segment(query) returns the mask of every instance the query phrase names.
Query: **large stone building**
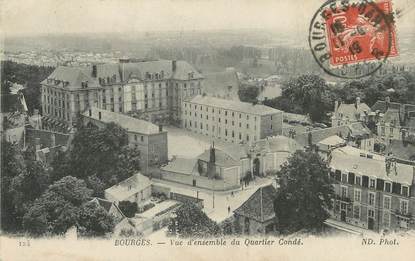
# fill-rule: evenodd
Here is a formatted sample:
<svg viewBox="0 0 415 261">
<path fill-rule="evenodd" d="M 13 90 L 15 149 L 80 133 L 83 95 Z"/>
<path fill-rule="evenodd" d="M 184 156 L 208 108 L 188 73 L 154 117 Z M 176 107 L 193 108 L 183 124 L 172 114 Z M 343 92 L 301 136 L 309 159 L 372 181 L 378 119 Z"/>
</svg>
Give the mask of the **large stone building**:
<svg viewBox="0 0 415 261">
<path fill-rule="evenodd" d="M 155 166 L 167 162 L 168 156 L 167 131 L 163 131 L 162 127 L 146 121 L 137 119 L 123 114 L 109 111 L 102 109 L 91 107 L 82 114 L 82 123 L 87 126 L 91 124 L 101 128 L 105 127 L 109 123 L 113 122 L 125 129 L 128 134 L 128 141 L 130 146 L 137 148 L 140 152 L 140 167 L 142 172 L 146 174 L 148 173 L 148 167 Z"/>
<path fill-rule="evenodd" d="M 100 64 L 82 67 L 74 67 L 60 66 L 42 82 L 42 92 L 41 96 L 43 116 L 45 117 L 46 126 L 63 131 L 75 124 L 80 113 L 93 106 L 119 113 L 135 113 L 139 117 L 153 121 L 165 121 L 170 120 L 179 121 L 182 100 L 186 97 L 200 94 L 203 77 L 191 65 L 184 61 L 157 60 L 153 61 L 138 61 L 125 59 L 116 64 Z"/>
<path fill-rule="evenodd" d="M 206 96 L 199 95 L 191 99 L 185 100 L 182 104 L 182 127 L 185 129 L 211 137 L 211 138 L 234 143 L 246 143 L 251 144 L 259 140 L 269 136 L 273 136 L 282 134 L 283 117 L 283 112 L 267 106 L 227 100 Z"/>
<path fill-rule="evenodd" d="M 404 140 L 409 138 L 415 142 L 415 105 L 411 104 L 402 104 L 394 102 L 391 102 L 389 97 L 386 97 L 385 101 L 377 101 L 372 107 L 372 111 L 376 112 L 378 116 L 377 129 L 377 134 L 385 143 L 389 143 L 393 140 Z"/>
<path fill-rule="evenodd" d="M 355 148 L 349 146 L 345 146 L 333 150 L 329 156 L 329 164 L 335 193 L 334 204 L 334 208 L 332 212 L 332 217 L 341 221 L 357 226 L 376 231 L 388 230 L 386 231 L 407 230 L 414 229 L 415 193 L 415 166 L 395 159 L 374 154 Z"/>
</svg>

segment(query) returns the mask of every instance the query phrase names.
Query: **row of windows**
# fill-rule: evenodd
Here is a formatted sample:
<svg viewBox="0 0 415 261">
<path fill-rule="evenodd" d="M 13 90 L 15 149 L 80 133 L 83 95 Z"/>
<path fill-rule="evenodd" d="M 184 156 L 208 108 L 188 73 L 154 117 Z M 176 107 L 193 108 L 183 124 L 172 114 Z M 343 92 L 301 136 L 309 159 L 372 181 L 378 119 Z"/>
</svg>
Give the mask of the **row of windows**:
<svg viewBox="0 0 415 261">
<path fill-rule="evenodd" d="M 370 206 L 375 206 L 376 204 L 376 196 L 375 192 L 369 192 L 368 194 L 368 198 L 366 203 Z M 400 209 L 401 213 L 406 214 L 408 213 L 408 200 L 402 199 L 400 199 Z M 354 189 L 353 192 L 353 198 L 354 202 L 362 202 L 362 193 L 360 189 Z M 383 208 L 386 209 L 390 210 L 392 206 L 391 205 L 391 196 L 384 195 L 383 198 Z M 348 197 L 348 187 L 346 186 L 341 186 L 341 195 L 343 198 Z"/>
<path fill-rule="evenodd" d="M 204 110 L 204 106 L 200 105 L 199 106 L 195 104 L 195 105 L 184 103 L 186 109 L 187 108 L 196 110 L 199 108 L 200 112 Z M 229 115 L 230 115 L 233 117 L 235 117 L 235 115 L 239 115 L 239 119 L 242 119 L 242 113 L 237 113 L 233 111 L 230 111 Z M 211 108 L 211 112 L 214 113 L 215 113 L 215 107 L 205 106 L 205 111 L 208 112 L 209 112 L 209 108 Z M 222 112 L 222 110 L 221 109 L 217 109 L 219 116 Z M 224 110 L 224 115 L 227 116 L 228 116 L 228 111 L 226 110 Z M 246 118 L 246 120 L 249 120 L 249 116 L 247 113 Z M 257 119 L 256 115 L 254 118 L 255 122 Z M 191 117 L 191 113 L 190 111 L 190 115 Z M 271 119 L 272 121 L 272 117 L 271 115 Z"/>
<path fill-rule="evenodd" d="M 200 130 L 203 130 L 204 128 L 203 124 L 195 122 L 192 125 L 192 121 L 189 121 L 189 127 L 193 127 L 193 128 L 197 129 L 199 125 Z M 224 133 L 227 138 L 228 134 L 230 136 L 233 138 L 235 138 L 235 133 L 233 130 L 230 132 L 229 133 L 227 129 L 225 129 L 225 133 Z M 238 134 L 239 140 L 242 140 L 242 133 L 239 132 Z M 205 130 L 209 131 L 209 125 L 207 124 L 205 124 Z M 246 136 L 246 141 L 250 141 L 250 137 L 248 133 Z M 214 132 L 215 132 L 215 126 L 211 126 L 211 131 Z M 218 127 L 218 134 L 221 135 L 221 129 L 222 128 Z M 188 127 L 187 122 L 187 120 L 185 120 L 185 128 L 187 128 Z"/>
<path fill-rule="evenodd" d="M 194 118 L 197 118 L 198 116 L 197 112 L 194 113 Z M 249 123 L 246 124 L 246 129 L 249 129 L 250 127 Z M 234 126 L 235 126 L 235 121 L 231 121 L 231 125 Z M 205 115 L 206 120 L 209 120 L 209 115 Z M 222 119 L 220 118 L 218 118 L 218 122 L 221 123 L 222 121 Z M 225 123 L 227 126 L 228 122 L 228 119 L 225 119 Z M 239 127 L 242 128 L 242 124 L 243 123 L 239 122 Z M 201 119 L 203 119 L 203 114 L 199 114 Z M 211 120 L 214 121 L 215 121 L 215 117 L 212 117 Z M 192 116 L 192 112 L 189 112 L 189 116 Z M 256 130 L 256 125 L 254 125 L 254 130 Z M 185 111 L 184 114 L 187 115 L 187 111 Z M 271 128 L 272 130 L 272 126 L 271 124 Z"/>
<path fill-rule="evenodd" d="M 390 182 L 382 179 L 369 177 L 364 175 L 361 176 L 351 172 L 343 173 L 339 170 L 334 170 L 336 171 L 330 173 L 331 177 L 343 183 L 354 185 L 358 185 L 363 187 L 386 192 L 400 195 L 404 196 L 409 197 L 409 186 L 399 183 L 395 182 Z"/>
</svg>

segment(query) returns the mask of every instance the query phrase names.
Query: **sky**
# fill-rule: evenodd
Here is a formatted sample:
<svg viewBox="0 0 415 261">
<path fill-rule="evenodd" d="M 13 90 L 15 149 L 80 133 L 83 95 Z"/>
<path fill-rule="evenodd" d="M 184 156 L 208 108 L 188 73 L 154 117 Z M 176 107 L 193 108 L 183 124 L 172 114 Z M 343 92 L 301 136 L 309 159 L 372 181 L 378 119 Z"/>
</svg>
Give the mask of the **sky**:
<svg viewBox="0 0 415 261">
<path fill-rule="evenodd" d="M 261 28 L 282 30 L 288 32 L 293 30 L 300 31 L 306 31 L 314 13 L 324 1 L 320 0 L 0 0 L 0 31 L 7 36 L 47 34 L 75 33 L 132 32 L 159 31 L 240 29 L 251 28 Z M 399 22 L 398 26 L 409 28 L 414 28 L 415 20 L 415 7 L 411 8 Z M 394 7 L 400 8 L 413 5 L 414 0 L 394 0 Z"/>
</svg>

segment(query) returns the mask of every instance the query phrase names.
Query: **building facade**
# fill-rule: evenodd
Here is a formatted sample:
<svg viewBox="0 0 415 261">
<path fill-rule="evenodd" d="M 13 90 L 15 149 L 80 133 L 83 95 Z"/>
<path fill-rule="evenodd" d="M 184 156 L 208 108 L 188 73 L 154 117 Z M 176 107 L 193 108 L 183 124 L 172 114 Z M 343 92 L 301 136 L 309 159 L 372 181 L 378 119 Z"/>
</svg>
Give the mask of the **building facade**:
<svg viewBox="0 0 415 261">
<path fill-rule="evenodd" d="M 358 122 L 366 123 L 370 114 L 371 110 L 367 104 L 360 101 L 360 97 L 357 97 L 354 104 L 350 104 L 338 103 L 338 101 L 335 101 L 335 105 L 334 110 L 332 117 L 332 127 L 347 125 Z"/>
<path fill-rule="evenodd" d="M 271 136 L 282 134 L 283 112 L 264 105 L 255 105 L 248 103 L 234 101 L 199 95 L 195 97 L 187 100 L 182 103 L 182 128 L 208 136 L 212 138 L 234 143 L 244 143 L 251 144 L 258 140 Z"/>
<path fill-rule="evenodd" d="M 377 133 L 380 138 L 386 143 L 390 143 L 391 140 L 404 140 L 410 138 L 415 142 L 415 105 L 409 104 L 403 104 L 391 102 L 389 97 L 386 97 L 385 101 L 378 101 L 372 106 L 372 111 L 376 112 L 378 119 L 376 126 L 377 126 Z"/>
<path fill-rule="evenodd" d="M 330 174 L 333 184 L 335 195 L 333 200 L 334 206 L 331 214 L 333 218 L 349 224 L 379 232 L 384 231 L 390 231 L 409 230 L 415 228 L 415 220 L 413 214 L 415 210 L 415 166 L 408 164 L 410 162 L 399 162 L 395 159 L 381 156 L 374 154 L 348 146 L 334 149 L 329 156 L 329 162 L 331 170 Z"/>
<path fill-rule="evenodd" d="M 167 132 L 163 131 L 162 127 L 146 121 L 137 119 L 120 113 L 117 113 L 93 107 L 82 113 L 82 123 L 86 126 L 91 124 L 100 128 L 104 128 L 107 124 L 112 122 L 120 126 L 126 130 L 128 135 L 128 140 L 129 146 L 137 148 L 140 152 L 140 165 L 141 171 L 146 175 L 150 166 L 157 166 L 168 161 L 168 155 Z"/>
<path fill-rule="evenodd" d="M 99 64 L 83 67 L 74 67 L 60 66 L 46 79 L 42 83 L 42 93 L 41 98 L 43 115 L 46 121 L 46 126 L 64 131 L 76 124 L 78 116 L 88 108 L 94 106 L 114 112 L 121 113 L 130 113 L 137 117 L 155 122 L 166 121 L 180 121 L 181 102 L 185 97 L 194 96 L 201 93 L 203 76 L 185 61 L 158 60 L 154 61 L 141 61 L 124 59 L 116 64 Z"/>
</svg>

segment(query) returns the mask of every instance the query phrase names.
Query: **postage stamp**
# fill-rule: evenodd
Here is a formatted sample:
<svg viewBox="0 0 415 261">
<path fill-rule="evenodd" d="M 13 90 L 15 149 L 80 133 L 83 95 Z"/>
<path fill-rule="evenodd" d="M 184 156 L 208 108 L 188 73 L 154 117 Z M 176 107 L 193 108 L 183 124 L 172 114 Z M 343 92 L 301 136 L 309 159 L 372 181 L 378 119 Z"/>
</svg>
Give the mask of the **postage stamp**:
<svg viewBox="0 0 415 261">
<path fill-rule="evenodd" d="M 316 13 L 311 22 L 309 33 L 309 42 L 312 53 L 319 65 L 330 75 L 345 78 L 359 78 L 367 76 L 376 72 L 387 58 L 398 56 L 398 52 L 396 40 L 396 30 L 393 17 L 392 5 L 391 0 L 383 0 L 374 2 L 365 0 L 353 2 L 346 0 L 331 0 L 324 3 Z"/>
</svg>

